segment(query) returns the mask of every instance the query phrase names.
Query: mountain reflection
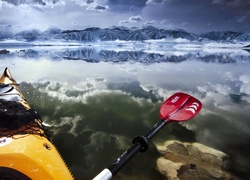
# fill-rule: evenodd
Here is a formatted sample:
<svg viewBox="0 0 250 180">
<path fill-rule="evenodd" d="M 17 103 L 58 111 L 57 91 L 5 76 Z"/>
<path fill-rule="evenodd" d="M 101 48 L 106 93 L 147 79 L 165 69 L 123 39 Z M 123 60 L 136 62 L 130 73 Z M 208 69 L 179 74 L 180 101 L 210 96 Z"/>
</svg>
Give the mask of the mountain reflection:
<svg viewBox="0 0 250 180">
<path fill-rule="evenodd" d="M 63 52 L 63 58 L 70 60 L 83 60 L 89 62 L 128 62 L 126 61 L 145 63 L 171 62 L 176 63 L 180 62 L 194 59 L 206 62 L 230 63 L 234 63 L 237 61 L 246 61 L 250 55 L 249 53 L 239 53 L 242 55 L 238 57 L 237 53 L 233 53 L 229 51 L 223 52 L 213 53 L 202 51 L 168 51 L 157 53 L 158 52 L 136 51 L 125 51 L 103 50 L 98 50 L 94 48 L 81 48 L 77 49 L 68 49 Z"/>
<path fill-rule="evenodd" d="M 56 47 L 52 49 L 52 50 L 40 47 L 37 47 L 32 49 L 19 49 L 6 53 L 0 54 L 1 58 L 8 57 L 35 58 L 46 57 L 53 60 L 60 60 L 64 59 L 69 60 L 80 60 L 93 63 L 104 62 L 118 63 L 127 62 L 136 62 L 148 64 L 163 62 L 170 62 L 177 63 L 189 60 L 197 60 L 209 63 L 234 63 L 238 61 L 249 61 L 250 52 L 240 49 L 205 49 L 194 49 L 189 51 L 180 49 L 173 49 L 157 51 L 145 50 L 146 49 L 133 50 L 119 49 L 115 48 L 116 50 L 105 49 L 101 49 L 97 47 L 84 47 L 78 48 Z"/>
</svg>

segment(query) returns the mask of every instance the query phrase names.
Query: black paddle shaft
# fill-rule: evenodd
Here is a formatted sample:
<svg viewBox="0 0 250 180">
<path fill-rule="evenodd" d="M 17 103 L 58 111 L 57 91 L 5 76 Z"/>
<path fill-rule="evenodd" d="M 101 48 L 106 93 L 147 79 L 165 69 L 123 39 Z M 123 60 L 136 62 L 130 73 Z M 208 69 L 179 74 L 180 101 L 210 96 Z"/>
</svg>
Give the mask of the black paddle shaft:
<svg viewBox="0 0 250 180">
<path fill-rule="evenodd" d="M 138 152 L 144 152 L 147 150 L 148 146 L 149 140 L 153 138 L 153 136 L 157 134 L 167 123 L 167 121 L 165 120 L 161 120 L 161 121 L 155 124 L 145 136 L 139 136 L 134 138 L 133 141 L 133 145 L 118 158 L 111 164 L 108 168 L 111 172 L 113 176 L 132 158 Z"/>
</svg>

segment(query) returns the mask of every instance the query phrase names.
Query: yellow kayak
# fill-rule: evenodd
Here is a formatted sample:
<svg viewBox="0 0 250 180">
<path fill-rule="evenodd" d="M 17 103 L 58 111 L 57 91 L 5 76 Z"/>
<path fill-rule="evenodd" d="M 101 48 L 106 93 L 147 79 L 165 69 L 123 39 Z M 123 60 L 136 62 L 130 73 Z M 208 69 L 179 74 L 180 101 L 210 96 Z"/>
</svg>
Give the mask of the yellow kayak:
<svg viewBox="0 0 250 180">
<path fill-rule="evenodd" d="M 51 143 L 42 123 L 42 121 L 36 111 L 30 108 L 24 97 L 17 86 L 16 82 L 11 75 L 10 71 L 6 68 L 0 79 L 0 179 L 5 179 L 9 180 L 16 179 L 27 180 L 31 179 L 36 180 L 52 180 L 56 179 L 61 180 L 69 180 L 74 179 L 72 175 L 54 145 Z"/>
</svg>

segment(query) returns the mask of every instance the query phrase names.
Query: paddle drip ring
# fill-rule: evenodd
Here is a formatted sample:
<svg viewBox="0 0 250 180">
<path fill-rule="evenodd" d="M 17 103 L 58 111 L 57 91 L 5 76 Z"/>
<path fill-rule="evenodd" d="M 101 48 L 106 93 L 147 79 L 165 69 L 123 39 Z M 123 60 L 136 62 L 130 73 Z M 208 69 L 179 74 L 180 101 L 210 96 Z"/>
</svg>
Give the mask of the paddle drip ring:
<svg viewBox="0 0 250 180">
<path fill-rule="evenodd" d="M 148 149 L 148 145 L 149 143 L 147 138 L 143 136 L 138 136 L 133 139 L 133 144 L 138 143 L 142 146 L 141 147 L 140 152 L 144 152 Z"/>
</svg>

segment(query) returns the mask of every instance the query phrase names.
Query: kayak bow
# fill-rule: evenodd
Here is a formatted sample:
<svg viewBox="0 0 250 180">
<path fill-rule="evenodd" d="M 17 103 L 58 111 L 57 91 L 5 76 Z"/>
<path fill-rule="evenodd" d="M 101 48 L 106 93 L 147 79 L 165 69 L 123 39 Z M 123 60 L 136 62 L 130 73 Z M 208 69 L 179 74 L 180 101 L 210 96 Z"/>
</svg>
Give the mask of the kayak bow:
<svg viewBox="0 0 250 180">
<path fill-rule="evenodd" d="M 42 123 L 42 121 L 38 114 L 35 110 L 31 109 L 18 87 L 16 82 L 11 75 L 10 71 L 6 68 L 0 80 L 0 179 L 14 180 L 19 179 L 27 180 L 32 179 L 40 180 L 61 179 L 72 180 L 73 178 L 69 170 L 54 145 L 51 143 Z"/>
</svg>

